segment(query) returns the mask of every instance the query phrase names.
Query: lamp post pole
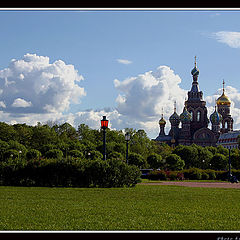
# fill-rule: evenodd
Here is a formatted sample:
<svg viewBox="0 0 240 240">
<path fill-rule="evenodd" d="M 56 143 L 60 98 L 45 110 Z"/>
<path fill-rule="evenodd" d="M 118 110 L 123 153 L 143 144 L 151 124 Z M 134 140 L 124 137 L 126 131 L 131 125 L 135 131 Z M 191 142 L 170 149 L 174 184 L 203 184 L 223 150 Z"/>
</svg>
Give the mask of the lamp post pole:
<svg viewBox="0 0 240 240">
<path fill-rule="evenodd" d="M 106 116 L 103 116 L 103 119 L 101 121 L 101 127 L 103 130 L 103 160 L 106 160 L 106 130 L 108 126 L 108 119 L 107 121 Z"/>
<path fill-rule="evenodd" d="M 103 128 L 103 160 L 106 160 L 106 130 L 107 129 Z"/>
<path fill-rule="evenodd" d="M 126 145 L 126 162 L 128 165 L 128 143 L 130 139 L 130 134 L 128 131 L 125 135 Z"/>
</svg>

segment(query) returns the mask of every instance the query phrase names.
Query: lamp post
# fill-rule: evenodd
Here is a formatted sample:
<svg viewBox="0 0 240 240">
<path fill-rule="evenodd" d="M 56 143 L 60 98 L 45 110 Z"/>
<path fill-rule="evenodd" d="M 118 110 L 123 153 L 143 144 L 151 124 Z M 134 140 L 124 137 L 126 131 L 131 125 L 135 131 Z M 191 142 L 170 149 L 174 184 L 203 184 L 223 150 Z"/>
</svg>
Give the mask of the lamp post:
<svg viewBox="0 0 240 240">
<path fill-rule="evenodd" d="M 126 145 L 126 162 L 128 165 L 128 145 L 130 138 L 130 134 L 128 131 L 125 135 Z"/>
<path fill-rule="evenodd" d="M 108 127 L 108 119 L 107 121 L 106 116 L 103 116 L 103 119 L 101 121 L 101 127 L 103 130 L 103 160 L 106 160 L 106 130 Z"/>
</svg>

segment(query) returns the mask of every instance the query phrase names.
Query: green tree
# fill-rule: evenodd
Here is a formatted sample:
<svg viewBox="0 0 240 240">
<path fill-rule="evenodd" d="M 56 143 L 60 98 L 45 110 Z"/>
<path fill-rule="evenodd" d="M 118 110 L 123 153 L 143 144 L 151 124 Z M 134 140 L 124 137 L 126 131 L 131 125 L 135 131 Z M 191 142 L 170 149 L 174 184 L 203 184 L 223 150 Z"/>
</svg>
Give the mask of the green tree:
<svg viewBox="0 0 240 240">
<path fill-rule="evenodd" d="M 58 127 L 57 132 L 61 139 L 65 141 L 72 140 L 76 140 L 78 136 L 76 129 L 70 124 L 66 122 L 67 123 L 62 124 Z M 55 130 L 56 132 L 56 128 L 55 126 Z"/>
<path fill-rule="evenodd" d="M 185 164 L 184 160 L 181 159 L 181 157 L 175 154 L 170 154 L 170 155 L 166 157 L 166 163 L 167 165 L 170 170 L 182 170 L 184 168 Z"/>
<path fill-rule="evenodd" d="M 233 153 L 232 153 L 230 157 L 231 159 L 231 164 L 234 169 L 240 169 L 240 155 L 235 152 Z"/>
<path fill-rule="evenodd" d="M 1 161 L 4 160 L 4 152 L 6 152 L 9 148 L 9 144 L 7 142 L 0 140 L 0 157 Z"/>
<path fill-rule="evenodd" d="M 173 152 L 173 148 L 169 146 L 169 145 L 165 143 L 160 143 L 162 144 L 156 143 L 154 140 L 153 142 L 155 143 L 153 143 L 155 146 L 155 150 L 154 152 L 161 155 L 163 160 L 166 160 L 166 157 L 172 153 Z"/>
<path fill-rule="evenodd" d="M 227 169 L 228 160 L 226 156 L 222 154 L 218 153 L 216 153 L 212 158 L 210 162 L 211 164 L 211 168 L 215 170 L 223 170 Z"/>
<path fill-rule="evenodd" d="M 194 163 L 194 167 L 204 169 L 208 169 L 210 166 L 210 160 L 211 160 L 213 156 L 212 152 L 207 149 L 207 148 L 194 144 L 192 144 L 191 147 L 195 147 L 193 148 L 197 149 L 197 158 L 196 158 Z"/>
<path fill-rule="evenodd" d="M 132 135 L 130 140 L 129 142 L 129 146 L 131 150 L 131 152 L 137 153 L 142 155 L 145 160 L 149 154 L 153 153 L 154 146 L 152 142 L 147 136 L 146 132 L 145 131 L 140 129 L 136 133 Z"/>
<path fill-rule="evenodd" d="M 2 141 L 6 141 L 7 142 L 11 140 L 16 140 L 17 138 L 17 134 L 13 126 L 6 124 L 8 123 L 0 122 L 0 138 Z"/>
<path fill-rule="evenodd" d="M 19 157 L 25 158 L 24 157 L 26 156 L 27 150 L 25 146 L 21 144 L 16 141 L 11 140 L 7 143 L 9 144 L 9 149 L 13 149 L 18 151 L 19 155 Z"/>
<path fill-rule="evenodd" d="M 222 154 L 227 157 L 229 154 L 229 150 L 225 148 L 221 145 L 218 145 L 217 148 L 217 153 Z"/>
<path fill-rule="evenodd" d="M 85 124 L 80 124 L 78 127 L 77 133 L 78 135 L 79 140 L 82 141 L 88 140 L 89 141 L 94 142 L 95 140 L 95 135 L 93 130 L 89 128 L 89 126 Z"/>
<path fill-rule="evenodd" d="M 130 153 L 128 157 L 128 161 L 129 165 L 135 165 L 141 168 L 145 168 L 147 167 L 147 163 L 145 159 L 142 157 L 143 156 L 137 153 Z"/>
<path fill-rule="evenodd" d="M 162 166 L 163 168 L 163 163 L 162 156 L 158 154 L 154 153 L 152 154 L 147 157 L 147 161 L 150 166 L 150 168 L 157 169 L 161 168 Z"/>
<path fill-rule="evenodd" d="M 171 153 L 176 154 L 181 157 L 182 160 L 184 160 L 186 168 L 190 168 L 195 167 L 198 163 L 198 150 L 195 148 L 191 146 L 187 146 L 179 145 L 173 150 L 173 152 Z"/>
<path fill-rule="evenodd" d="M 122 154 L 118 152 L 113 152 L 108 155 L 108 159 L 116 159 L 121 161 L 125 161 L 125 160 Z"/>
<path fill-rule="evenodd" d="M 16 141 L 17 141 L 27 147 L 31 146 L 33 131 L 33 127 L 31 126 L 29 126 L 25 124 L 14 124 L 13 127 L 16 133 Z"/>
<path fill-rule="evenodd" d="M 41 151 L 41 147 L 44 145 L 48 144 L 52 144 L 56 145 L 58 143 L 59 139 L 57 133 L 47 125 L 43 125 L 39 124 L 33 128 L 33 131 L 31 148 L 36 149 Z"/>
</svg>

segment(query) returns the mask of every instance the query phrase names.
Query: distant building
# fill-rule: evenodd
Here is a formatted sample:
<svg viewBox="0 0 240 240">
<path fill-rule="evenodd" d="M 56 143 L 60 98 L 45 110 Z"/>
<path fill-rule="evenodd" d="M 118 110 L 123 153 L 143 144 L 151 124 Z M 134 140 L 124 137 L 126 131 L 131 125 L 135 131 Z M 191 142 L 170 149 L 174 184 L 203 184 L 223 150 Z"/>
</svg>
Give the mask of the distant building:
<svg viewBox="0 0 240 240">
<path fill-rule="evenodd" d="M 217 142 L 217 145 L 221 145 L 226 148 L 228 149 L 237 148 L 239 147 L 238 141 L 238 137 L 240 134 L 240 130 L 236 131 L 233 131 L 226 133 L 221 134 Z"/>
<path fill-rule="evenodd" d="M 207 112 L 206 101 L 203 100 L 203 92 L 199 90 L 198 80 L 199 70 L 196 64 L 196 56 L 195 59 L 195 65 L 191 72 L 193 79 L 192 86 L 190 91 L 188 91 L 188 98 L 185 102 L 184 107 L 182 112 L 179 116 L 176 111 L 176 103 L 174 103 L 174 113 L 170 116 L 169 120 L 171 125 L 171 129 L 167 135 L 165 133 L 165 127 L 166 121 L 163 117 L 163 113 L 159 121 L 160 131 L 159 136 L 154 140 L 162 143 L 166 143 L 170 145 L 179 145 L 177 144 L 188 145 L 195 144 L 203 146 L 215 146 L 219 138 L 220 134 L 227 133 L 233 131 L 233 120 L 230 114 L 230 109 L 231 103 L 229 99 L 225 94 L 224 85 L 224 80 L 223 83 L 223 91 L 221 96 L 217 99 L 216 103 L 215 110 L 210 116 L 210 121 L 207 116 Z M 208 128 L 209 121 L 211 124 L 211 129 Z M 178 126 L 181 122 L 181 127 Z"/>
</svg>

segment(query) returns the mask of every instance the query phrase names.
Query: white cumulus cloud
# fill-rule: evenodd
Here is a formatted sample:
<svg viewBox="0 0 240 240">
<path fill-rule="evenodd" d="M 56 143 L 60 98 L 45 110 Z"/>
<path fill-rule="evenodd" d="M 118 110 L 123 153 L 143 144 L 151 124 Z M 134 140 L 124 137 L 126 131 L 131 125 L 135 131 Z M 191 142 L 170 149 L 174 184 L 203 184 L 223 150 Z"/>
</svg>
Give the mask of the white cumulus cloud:
<svg viewBox="0 0 240 240">
<path fill-rule="evenodd" d="M 29 100 L 29 102 L 23 99 L 19 98 L 15 99 L 12 105 L 12 107 L 23 107 L 23 108 L 32 106 L 32 104 Z"/>
<path fill-rule="evenodd" d="M 5 105 L 5 111 L 11 113 L 43 113 L 62 112 L 68 109 L 71 103 L 80 103 L 80 98 L 86 95 L 84 88 L 80 87 L 78 84 L 83 78 L 74 67 L 73 65 L 67 64 L 60 59 L 50 64 L 49 57 L 45 56 L 38 56 L 35 54 L 30 54 L 28 53 L 18 60 L 14 59 L 10 62 L 9 67 L 4 69 L 0 70 L 0 88 L 1 90 L 0 101 L 4 101 Z"/>
<path fill-rule="evenodd" d="M 116 100 L 117 104 L 117 109 L 120 114 L 129 116 L 134 119 L 138 119 L 142 121 L 150 121 L 160 116 L 162 112 L 162 108 L 164 108 L 164 112 L 168 115 L 173 111 L 173 104 L 175 100 L 180 110 L 183 106 L 184 98 L 186 97 L 187 91 L 180 88 L 179 85 L 181 83 L 181 79 L 170 67 L 166 66 L 159 66 L 156 71 L 151 71 L 141 74 L 137 76 L 126 79 L 121 82 L 115 78 L 114 82 L 115 88 L 121 92 Z"/>
</svg>

